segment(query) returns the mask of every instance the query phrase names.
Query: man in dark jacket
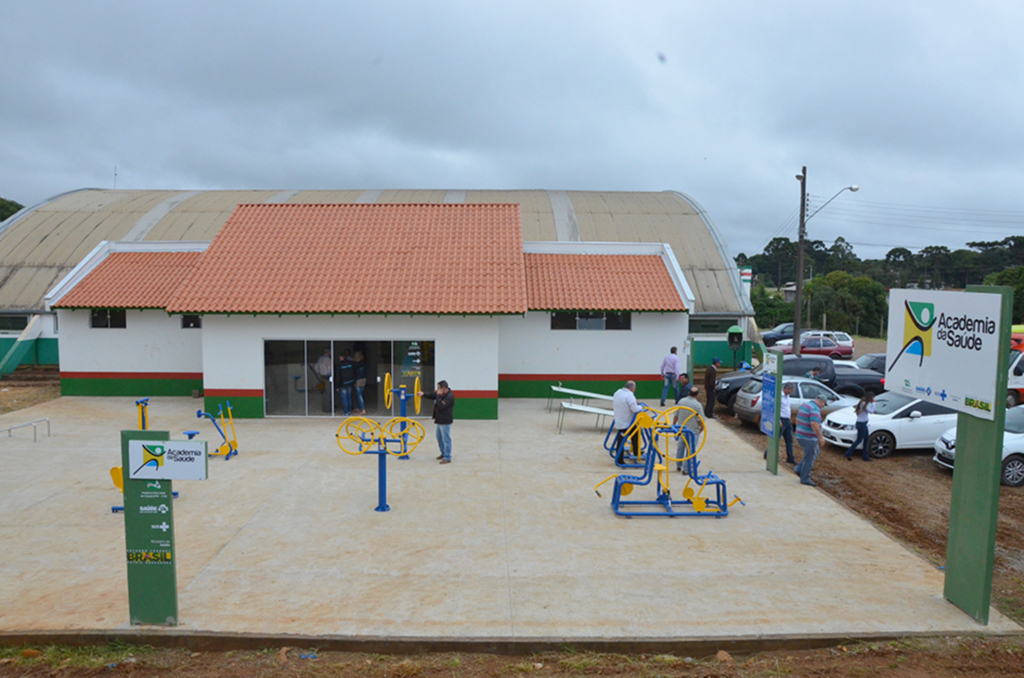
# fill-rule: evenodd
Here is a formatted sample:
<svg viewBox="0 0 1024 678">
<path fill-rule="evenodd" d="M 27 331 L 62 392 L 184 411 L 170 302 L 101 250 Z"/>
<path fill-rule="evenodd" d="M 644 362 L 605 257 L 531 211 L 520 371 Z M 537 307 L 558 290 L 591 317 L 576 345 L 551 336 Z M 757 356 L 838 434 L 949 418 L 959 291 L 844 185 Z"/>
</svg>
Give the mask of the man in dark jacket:
<svg viewBox="0 0 1024 678">
<path fill-rule="evenodd" d="M 715 395 L 717 379 L 717 370 L 722 361 L 719 358 L 715 357 L 705 371 L 704 386 L 706 395 L 705 414 L 706 419 L 714 418 L 713 414 L 715 402 Z"/>
<path fill-rule="evenodd" d="M 434 400 L 433 414 L 436 430 L 436 436 L 441 453 L 437 458 L 441 464 L 451 464 L 451 452 L 452 448 L 451 435 L 451 425 L 453 421 L 454 397 L 446 381 L 442 380 L 437 383 L 436 391 L 430 392 L 419 392 L 418 395 L 429 399 Z"/>
</svg>

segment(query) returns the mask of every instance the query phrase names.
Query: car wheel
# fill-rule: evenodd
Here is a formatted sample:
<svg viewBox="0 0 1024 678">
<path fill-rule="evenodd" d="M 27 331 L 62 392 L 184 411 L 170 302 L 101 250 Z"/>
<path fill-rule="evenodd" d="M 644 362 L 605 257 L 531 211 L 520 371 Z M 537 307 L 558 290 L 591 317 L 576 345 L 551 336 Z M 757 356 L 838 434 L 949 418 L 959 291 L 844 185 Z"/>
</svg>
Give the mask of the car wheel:
<svg viewBox="0 0 1024 678">
<path fill-rule="evenodd" d="M 1014 390 L 1009 390 L 1007 394 L 1007 398 L 1006 407 L 1011 408 L 1016 406 L 1020 404 L 1020 397 L 1018 392 Z"/>
<path fill-rule="evenodd" d="M 869 436 L 868 443 L 870 454 L 873 458 L 880 459 L 888 457 L 895 450 L 896 444 L 895 439 L 891 433 L 884 431 L 877 431 Z"/>
<path fill-rule="evenodd" d="M 731 415 L 735 416 L 735 405 L 737 398 L 738 394 L 734 393 L 728 400 L 728 408 Z"/>
<path fill-rule="evenodd" d="M 829 356 L 833 360 L 839 360 L 843 357 L 840 355 L 842 354 L 834 353 Z"/>
<path fill-rule="evenodd" d="M 1018 455 L 1013 455 L 1002 461 L 1002 484 L 1012 487 L 1018 487 L 1024 484 L 1024 456 Z"/>
</svg>

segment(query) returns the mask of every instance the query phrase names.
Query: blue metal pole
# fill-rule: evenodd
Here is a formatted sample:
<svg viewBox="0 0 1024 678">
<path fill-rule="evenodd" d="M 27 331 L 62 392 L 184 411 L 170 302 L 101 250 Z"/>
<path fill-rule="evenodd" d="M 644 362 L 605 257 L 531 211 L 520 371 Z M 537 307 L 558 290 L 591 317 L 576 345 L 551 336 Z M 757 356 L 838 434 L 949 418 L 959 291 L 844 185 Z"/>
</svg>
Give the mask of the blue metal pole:
<svg viewBox="0 0 1024 678">
<path fill-rule="evenodd" d="M 388 455 L 386 451 L 381 450 L 377 453 L 378 455 L 379 505 L 374 510 L 378 512 L 386 512 L 390 510 L 386 498 L 387 490 L 386 486 L 387 484 L 386 459 Z"/>
<path fill-rule="evenodd" d="M 407 416 L 407 403 L 408 395 L 405 386 L 400 386 L 399 390 L 400 406 L 400 416 L 404 418 Z M 402 432 L 403 450 L 405 449 L 405 443 L 407 442 L 405 432 L 404 434 L 407 424 L 403 421 L 401 427 Z M 407 460 L 411 458 L 409 455 L 399 456 L 399 459 Z"/>
</svg>

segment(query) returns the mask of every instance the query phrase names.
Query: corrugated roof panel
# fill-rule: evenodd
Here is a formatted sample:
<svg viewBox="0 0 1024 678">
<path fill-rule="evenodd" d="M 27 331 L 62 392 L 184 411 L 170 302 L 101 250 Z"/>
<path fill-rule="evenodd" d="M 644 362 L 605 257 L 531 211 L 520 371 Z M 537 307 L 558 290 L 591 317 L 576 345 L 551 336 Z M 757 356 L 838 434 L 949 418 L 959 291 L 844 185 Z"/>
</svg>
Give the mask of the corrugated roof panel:
<svg viewBox="0 0 1024 678">
<path fill-rule="evenodd" d="M 25 276 L 11 282 L 15 289 L 19 288 L 14 298 L 14 306 L 18 308 L 33 309 L 41 308 L 38 302 L 47 292 L 69 272 L 70 268 L 56 267 L 26 267 L 20 270 Z"/>
<path fill-rule="evenodd" d="M 345 204 L 354 203 L 362 195 L 363 191 L 359 190 L 307 190 L 298 193 L 287 201 L 286 204 Z"/>
<path fill-rule="evenodd" d="M 378 204 L 397 203 L 411 203 L 438 204 L 442 203 L 447 192 L 446 190 L 385 190 L 376 201 Z"/>
<path fill-rule="evenodd" d="M 188 212 L 182 213 L 173 211 L 162 219 L 146 236 L 143 240 L 156 241 L 195 240 L 203 240 L 203 238 L 192 238 L 187 236 L 188 232 L 192 228 L 196 221 L 206 215 L 200 212 Z M 205 238 L 209 240 L 213 238 Z"/>
</svg>

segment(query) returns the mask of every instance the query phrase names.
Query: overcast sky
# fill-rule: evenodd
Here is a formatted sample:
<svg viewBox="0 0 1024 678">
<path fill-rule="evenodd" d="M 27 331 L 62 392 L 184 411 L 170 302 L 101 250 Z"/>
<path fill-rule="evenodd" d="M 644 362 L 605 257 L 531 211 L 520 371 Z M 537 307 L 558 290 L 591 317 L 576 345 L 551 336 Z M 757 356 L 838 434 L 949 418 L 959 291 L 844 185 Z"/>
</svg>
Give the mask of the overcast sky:
<svg viewBox="0 0 1024 678">
<path fill-rule="evenodd" d="M 948 246 L 1024 233 L 1024 2 L 557 2 L 233 2 L 116 2 L 0 0 L 0 196 L 30 205 L 77 187 L 112 187 L 116 165 L 118 189 L 368 189 L 411 188 L 683 191 L 707 209 L 733 253 L 756 254 L 773 235 L 796 236 L 800 167 L 806 165 L 813 210 L 843 187 L 857 183 L 861 191 L 843 193 L 808 223 L 809 237 L 830 243 L 842 235 L 862 258 L 879 258 L 892 247 Z"/>
</svg>

